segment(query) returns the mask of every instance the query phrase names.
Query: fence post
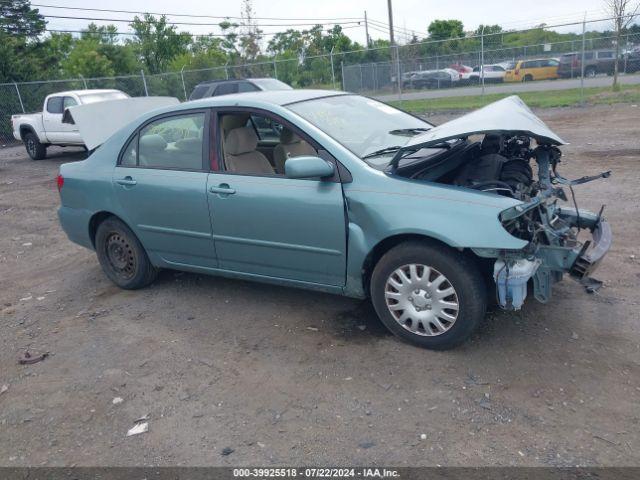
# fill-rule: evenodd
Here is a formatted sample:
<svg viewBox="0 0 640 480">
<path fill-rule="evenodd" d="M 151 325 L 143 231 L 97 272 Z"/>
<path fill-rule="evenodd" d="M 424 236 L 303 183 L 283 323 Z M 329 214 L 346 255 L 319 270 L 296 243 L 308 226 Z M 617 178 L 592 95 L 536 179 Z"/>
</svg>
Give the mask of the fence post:
<svg viewBox="0 0 640 480">
<path fill-rule="evenodd" d="M 82 76 L 84 75 L 79 74 L 80 77 L 83 83 L 84 87 L 84 89 L 88 89 L 86 79 Z"/>
<path fill-rule="evenodd" d="M 344 66 L 344 61 L 341 61 L 341 77 L 342 90 L 345 91 L 346 91 L 345 85 Z"/>
<path fill-rule="evenodd" d="M 582 31 L 582 41 L 581 64 L 580 89 L 580 100 L 581 106 L 584 106 L 584 70 L 585 54 L 586 32 L 586 12 L 583 20 Z"/>
<path fill-rule="evenodd" d="M 481 56 L 480 75 L 482 87 L 481 88 L 481 93 L 483 97 L 485 93 L 485 88 L 484 65 L 484 29 L 485 27 L 483 23 L 481 33 Z"/>
<path fill-rule="evenodd" d="M 141 74 L 143 82 L 145 92 L 145 96 L 148 96 L 148 90 L 146 80 L 144 73 L 144 72 L 141 68 Z"/>
<path fill-rule="evenodd" d="M 277 64 L 275 59 L 274 57 L 273 63 L 274 71 L 274 75 L 276 80 L 278 79 L 277 68 Z"/>
<path fill-rule="evenodd" d="M 229 78 L 228 70 L 227 66 L 229 62 L 229 61 L 228 59 L 224 66 L 225 74 L 227 81 Z"/>
<path fill-rule="evenodd" d="M 183 65 L 180 72 L 182 85 L 183 87 L 183 92 L 185 97 L 185 101 L 189 100 L 188 99 L 187 96 L 186 89 L 183 72 L 184 70 L 185 65 Z"/>
<path fill-rule="evenodd" d="M 400 57 L 399 46 L 396 44 L 395 46 L 394 44 L 396 56 L 396 73 L 398 92 L 398 100 L 402 102 L 402 80 L 400 74 L 401 76 Z"/>
<path fill-rule="evenodd" d="M 330 56 L 331 71 L 332 77 L 332 85 L 334 90 L 336 89 L 335 80 L 335 74 L 334 65 L 333 54 L 335 46 L 335 45 L 331 47 Z"/>
<path fill-rule="evenodd" d="M 24 105 L 22 102 L 22 98 L 20 95 L 20 89 L 18 88 L 18 84 L 15 82 L 13 82 L 13 86 L 16 87 L 16 92 L 18 95 L 18 100 L 20 103 L 20 108 L 22 108 L 22 113 L 26 113 L 24 110 Z"/>
</svg>

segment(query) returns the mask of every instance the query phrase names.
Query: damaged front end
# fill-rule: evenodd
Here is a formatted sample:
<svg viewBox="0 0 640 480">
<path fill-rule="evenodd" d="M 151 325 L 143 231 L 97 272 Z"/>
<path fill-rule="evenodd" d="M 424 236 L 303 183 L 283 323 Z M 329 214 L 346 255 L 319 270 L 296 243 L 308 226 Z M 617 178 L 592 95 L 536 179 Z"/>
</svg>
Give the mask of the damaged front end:
<svg viewBox="0 0 640 480">
<path fill-rule="evenodd" d="M 549 301 L 553 284 L 562 279 L 564 273 L 569 273 L 571 277 L 578 281 L 590 292 L 597 290 L 602 283 L 590 277 L 610 247 L 612 238 L 610 226 L 602 217 L 604 205 L 597 214 L 578 209 L 573 190 L 573 186 L 609 176 L 610 171 L 591 177 L 584 177 L 577 180 L 568 180 L 557 174 L 556 167 L 560 160 L 561 152 L 556 146 L 542 145 L 532 151 L 538 170 L 538 180 L 532 184 L 531 196 L 524 203 L 501 212 L 500 219 L 505 229 L 511 234 L 529 242 L 522 251 L 499 251 L 494 268 L 494 278 L 497 288 L 499 305 L 508 309 L 520 309 L 526 295 L 526 286 L 529 279 L 533 280 L 534 297 L 541 302 Z M 568 201 L 565 188 L 569 189 L 574 208 L 559 205 L 559 200 Z M 476 252 L 484 256 L 488 252 Z"/>
<path fill-rule="evenodd" d="M 389 173 L 413 179 L 449 185 L 512 198 L 522 202 L 500 213 L 499 219 L 503 227 L 512 235 L 527 242 L 525 248 L 518 250 L 472 248 L 476 255 L 493 261 L 493 276 L 496 286 L 498 303 L 505 309 L 520 309 L 527 295 L 527 286 L 532 280 L 535 299 L 544 302 L 550 301 L 552 285 L 568 273 L 592 293 L 602 284 L 590 276 L 611 246 L 611 229 L 602 216 L 604 205 L 597 214 L 578 209 L 573 186 L 610 176 L 610 172 L 574 180 L 565 179 L 556 171 L 562 155 L 558 146 L 567 144 L 546 126 L 518 97 L 512 96 L 499 101 L 416 136 L 393 157 L 388 169 Z"/>
</svg>

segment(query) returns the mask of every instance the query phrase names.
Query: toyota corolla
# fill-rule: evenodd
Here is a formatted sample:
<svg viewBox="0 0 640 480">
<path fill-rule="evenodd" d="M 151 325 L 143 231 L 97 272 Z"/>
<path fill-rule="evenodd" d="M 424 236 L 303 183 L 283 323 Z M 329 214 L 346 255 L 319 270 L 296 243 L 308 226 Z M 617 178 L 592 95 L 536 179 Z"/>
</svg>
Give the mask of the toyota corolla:
<svg viewBox="0 0 640 480">
<path fill-rule="evenodd" d="M 590 276 L 609 248 L 612 233 L 602 214 L 579 210 L 572 198 L 574 186 L 609 174 L 570 180 L 557 173 L 564 142 L 530 111 L 518 97 L 509 97 L 439 126 L 369 98 L 341 92 L 312 90 L 296 90 L 240 94 L 170 105 L 141 114 L 132 107 L 138 118 L 124 127 L 124 118 L 103 117 L 105 122 L 91 122 L 92 153 L 86 160 L 62 165 L 58 181 L 61 199 L 59 219 L 70 240 L 94 250 L 106 275 L 121 288 L 136 289 L 151 284 L 160 269 L 173 269 L 318 290 L 358 298 L 370 298 L 381 321 L 396 335 L 419 346 L 435 349 L 451 348 L 467 339 L 482 321 L 490 298 L 506 309 L 521 309 L 529 287 L 537 301 L 550 302 L 553 284 L 567 274 L 593 291 L 600 284 Z M 115 133 L 101 124 L 120 122 Z M 82 111 L 71 111 L 73 117 L 82 120 Z"/>
</svg>

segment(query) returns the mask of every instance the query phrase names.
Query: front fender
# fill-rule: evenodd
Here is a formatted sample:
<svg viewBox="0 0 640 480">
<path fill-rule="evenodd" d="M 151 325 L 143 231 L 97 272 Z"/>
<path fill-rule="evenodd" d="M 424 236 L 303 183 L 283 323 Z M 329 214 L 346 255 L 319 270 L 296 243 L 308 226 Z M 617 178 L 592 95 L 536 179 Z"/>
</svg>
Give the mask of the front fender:
<svg viewBox="0 0 640 480">
<path fill-rule="evenodd" d="M 402 189 L 394 191 L 358 188 L 351 185 L 344 186 L 348 218 L 348 252 L 346 294 L 358 297 L 364 296 L 363 269 L 368 255 L 381 241 L 399 235 L 417 235 L 435 239 L 454 248 L 521 250 L 528 243 L 511 235 L 503 227 L 498 217 L 498 213 L 520 202 L 509 198 L 464 191 L 463 189 L 416 182 L 403 182 Z"/>
</svg>

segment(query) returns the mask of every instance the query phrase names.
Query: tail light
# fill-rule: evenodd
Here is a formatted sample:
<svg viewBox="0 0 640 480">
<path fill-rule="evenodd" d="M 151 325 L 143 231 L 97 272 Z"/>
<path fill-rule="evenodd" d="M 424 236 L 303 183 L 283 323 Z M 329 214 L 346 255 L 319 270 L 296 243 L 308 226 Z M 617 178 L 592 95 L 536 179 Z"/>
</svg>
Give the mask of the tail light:
<svg viewBox="0 0 640 480">
<path fill-rule="evenodd" d="M 58 174 L 57 179 L 57 188 L 59 192 L 60 192 L 64 184 L 64 177 L 60 174 Z"/>
</svg>

